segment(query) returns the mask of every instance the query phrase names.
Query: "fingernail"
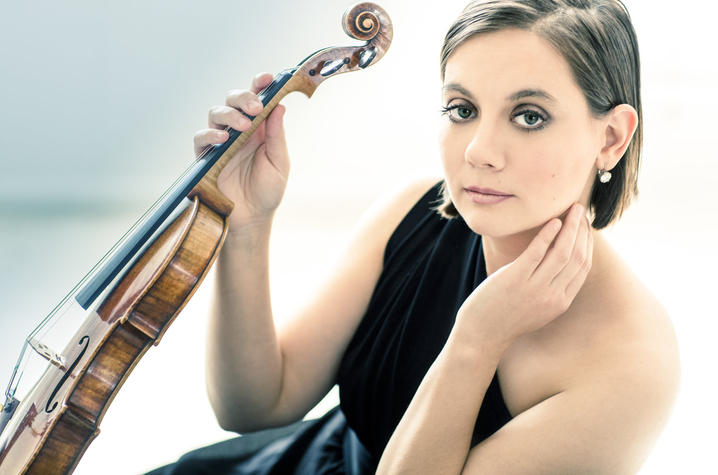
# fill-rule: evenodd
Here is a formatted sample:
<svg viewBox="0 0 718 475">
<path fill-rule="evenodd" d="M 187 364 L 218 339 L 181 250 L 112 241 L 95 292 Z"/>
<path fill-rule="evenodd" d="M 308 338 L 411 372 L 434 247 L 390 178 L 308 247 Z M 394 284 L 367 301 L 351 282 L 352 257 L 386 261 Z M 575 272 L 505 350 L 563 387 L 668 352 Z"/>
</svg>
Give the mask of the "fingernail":
<svg viewBox="0 0 718 475">
<path fill-rule="evenodd" d="M 250 107 L 255 108 L 262 107 L 262 105 L 259 101 L 255 100 L 250 100 L 249 105 Z"/>
</svg>

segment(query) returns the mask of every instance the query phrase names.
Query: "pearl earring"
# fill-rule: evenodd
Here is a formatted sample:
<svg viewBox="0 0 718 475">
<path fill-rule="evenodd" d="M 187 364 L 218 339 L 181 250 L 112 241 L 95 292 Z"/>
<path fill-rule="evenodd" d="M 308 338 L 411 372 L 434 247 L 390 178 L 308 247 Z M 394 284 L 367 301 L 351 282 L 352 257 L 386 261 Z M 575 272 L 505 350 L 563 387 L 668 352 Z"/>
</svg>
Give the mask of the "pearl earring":
<svg viewBox="0 0 718 475">
<path fill-rule="evenodd" d="M 604 169 L 599 169 L 597 175 L 598 173 L 599 181 L 602 183 L 606 183 L 611 180 L 612 175 L 610 172 Z"/>
</svg>

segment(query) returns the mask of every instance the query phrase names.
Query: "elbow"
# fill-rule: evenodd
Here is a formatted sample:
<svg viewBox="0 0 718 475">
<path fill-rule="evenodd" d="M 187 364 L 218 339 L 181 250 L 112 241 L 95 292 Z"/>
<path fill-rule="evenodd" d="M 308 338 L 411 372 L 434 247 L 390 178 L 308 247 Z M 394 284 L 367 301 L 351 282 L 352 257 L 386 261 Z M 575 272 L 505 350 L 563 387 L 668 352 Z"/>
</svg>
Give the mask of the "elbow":
<svg viewBox="0 0 718 475">
<path fill-rule="evenodd" d="M 225 431 L 238 433 L 242 432 L 241 428 L 236 423 L 232 422 L 230 418 L 220 416 L 216 411 L 215 413 L 215 418 L 220 428 Z"/>
<path fill-rule="evenodd" d="M 218 424 L 223 430 L 233 432 L 240 432 L 242 429 L 241 425 L 236 421 L 231 412 L 222 402 L 222 398 L 220 398 L 213 396 L 212 392 L 208 390 L 209 401 L 216 420 Z"/>
<path fill-rule="evenodd" d="M 271 412 L 260 408 L 255 402 L 249 401 L 241 401 L 237 398 L 225 394 L 221 394 L 211 391 L 208 387 L 208 395 L 210 404 L 218 424 L 223 430 L 236 433 L 245 433 L 252 432 L 275 426 Z"/>
<path fill-rule="evenodd" d="M 253 388 L 250 384 L 242 385 L 230 384 L 231 379 L 223 375 L 218 375 L 208 371 L 205 381 L 206 392 L 217 423 L 224 430 L 239 433 L 251 432 L 281 425 L 286 418 L 288 411 L 280 410 L 281 404 L 281 391 L 276 384 L 271 384 L 267 387 L 255 384 Z"/>
<path fill-rule="evenodd" d="M 259 429 L 261 427 L 257 427 L 256 421 L 251 421 L 244 417 L 236 411 L 217 403 L 211 403 L 215 418 L 220 428 L 228 432 L 241 433 L 251 432 Z"/>
<path fill-rule="evenodd" d="M 226 416 L 221 415 L 215 411 L 215 418 L 220 428 L 226 431 L 241 434 L 241 433 L 252 432 L 241 422 L 243 421 L 238 421 Z"/>
<path fill-rule="evenodd" d="M 214 388 L 208 383 L 206 388 L 208 399 L 218 425 L 225 431 L 240 433 L 247 432 L 246 425 L 238 413 L 236 405 L 226 403 L 233 399 L 218 391 L 218 388 Z"/>
<path fill-rule="evenodd" d="M 266 417 L 251 417 L 247 414 L 222 412 L 214 410 L 215 418 L 219 426 L 225 431 L 243 434 L 280 426 L 285 424 L 283 422 L 279 423 Z"/>
</svg>

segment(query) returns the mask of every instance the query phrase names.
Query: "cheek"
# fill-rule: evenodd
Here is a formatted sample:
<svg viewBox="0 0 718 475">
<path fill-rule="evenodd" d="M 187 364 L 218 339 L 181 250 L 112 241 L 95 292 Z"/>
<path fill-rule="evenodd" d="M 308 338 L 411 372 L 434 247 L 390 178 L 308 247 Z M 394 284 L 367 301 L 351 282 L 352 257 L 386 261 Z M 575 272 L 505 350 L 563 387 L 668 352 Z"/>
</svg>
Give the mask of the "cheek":
<svg viewBox="0 0 718 475">
<path fill-rule="evenodd" d="M 464 155 L 464 147 L 461 139 L 456 133 L 452 133 L 449 127 L 440 127 L 438 137 L 439 150 L 442 164 L 446 172 L 457 169 L 459 167 Z"/>
<path fill-rule="evenodd" d="M 551 202 L 566 206 L 579 199 L 585 187 L 587 177 L 590 173 L 593 160 L 585 146 L 568 140 L 564 140 L 554 143 L 561 143 L 561 147 L 553 146 L 535 150 L 524 171 L 526 181 L 536 196 L 540 196 L 543 203 Z"/>
<path fill-rule="evenodd" d="M 447 148 L 449 144 L 447 131 L 444 127 L 440 127 L 438 135 L 438 143 L 439 151 L 442 162 L 445 162 L 447 153 Z"/>
<path fill-rule="evenodd" d="M 523 152 L 519 151 L 523 157 L 520 159 L 523 165 L 520 172 L 524 182 L 530 185 L 532 189 L 541 189 L 552 190 L 565 173 L 563 167 L 561 151 L 555 147 L 549 147 L 541 148 L 534 145 L 528 155 L 525 148 Z"/>
</svg>

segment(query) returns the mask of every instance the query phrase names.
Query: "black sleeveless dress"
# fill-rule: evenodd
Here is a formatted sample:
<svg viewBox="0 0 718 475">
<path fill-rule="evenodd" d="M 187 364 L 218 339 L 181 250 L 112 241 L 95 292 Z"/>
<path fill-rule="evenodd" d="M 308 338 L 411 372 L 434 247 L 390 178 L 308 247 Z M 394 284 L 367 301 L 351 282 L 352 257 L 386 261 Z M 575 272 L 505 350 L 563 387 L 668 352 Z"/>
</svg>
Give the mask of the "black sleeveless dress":
<svg viewBox="0 0 718 475">
<path fill-rule="evenodd" d="M 176 463 L 153 471 L 152 475 L 167 474 L 333 474 L 337 473 L 358 474 L 373 473 L 384 449 L 424 376 L 444 345 L 453 326 L 456 313 L 465 299 L 486 277 L 481 240 L 459 216 L 451 221 L 440 217 L 433 208 L 441 200 L 440 181 L 418 201 L 394 231 L 386 246 L 383 269 L 366 312 L 347 348 L 340 365 L 337 379 L 341 404 L 319 419 L 298 422 L 289 426 L 245 435 L 188 453 Z M 495 373 L 486 393 L 475 424 L 472 447 L 487 438 L 511 419 Z"/>
</svg>

